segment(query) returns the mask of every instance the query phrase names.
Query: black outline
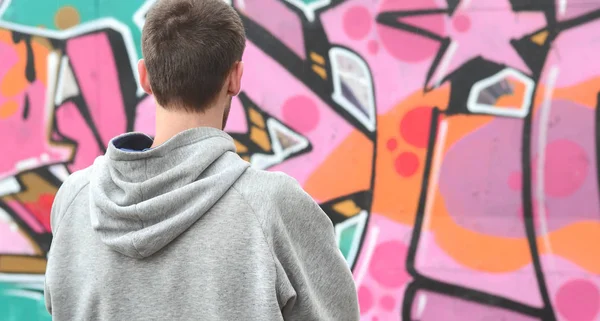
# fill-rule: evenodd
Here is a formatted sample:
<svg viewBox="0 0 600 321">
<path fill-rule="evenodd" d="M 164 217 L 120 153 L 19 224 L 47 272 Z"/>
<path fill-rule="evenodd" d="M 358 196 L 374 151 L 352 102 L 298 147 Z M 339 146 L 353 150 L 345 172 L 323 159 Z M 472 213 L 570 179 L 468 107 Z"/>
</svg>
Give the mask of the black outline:
<svg viewBox="0 0 600 321">
<path fill-rule="evenodd" d="M 303 12 L 301 8 L 297 7 L 285 0 L 280 0 L 289 10 L 296 13 L 304 26 L 306 23 L 311 25 L 320 20 L 320 14 L 327 10 L 329 10 L 345 2 L 347 0 L 330 0 L 329 4 L 315 10 L 314 11 L 315 20 L 313 22 L 309 22 Z"/>
<path fill-rule="evenodd" d="M 362 190 L 360 191 L 345 195 L 342 195 L 337 197 L 321 203 L 320 205 L 324 212 L 327 214 L 334 224 L 334 225 L 342 222 L 352 217 L 353 216 L 347 217 L 337 212 L 333 209 L 333 205 L 346 200 L 352 200 L 357 206 L 363 210 L 369 209 L 370 198 L 372 193 L 371 190 Z"/>
<path fill-rule="evenodd" d="M 64 40 L 45 37 L 53 45 L 55 49 L 61 51 L 65 56 L 69 57 L 65 50 L 67 42 L 73 39 L 98 34 L 105 34 L 110 44 L 117 73 L 119 77 L 119 83 L 126 121 L 126 130 L 131 131 L 134 127 L 137 104 L 147 96 L 137 97 L 137 84 L 128 59 L 124 59 L 128 55 L 122 35 L 117 31 L 111 28 L 101 28 L 84 33 L 70 39 Z M 0 200 L 0 208 L 6 211 L 25 234 L 31 239 L 44 255 L 48 253 L 52 237 L 52 233 L 36 233 L 4 201 Z M 98 149 L 102 153 L 106 152 L 106 147 L 102 140 L 100 133 L 93 120 L 83 93 L 79 90 L 78 95 L 65 99 L 62 103 L 72 102 L 92 134 Z M 34 173 L 58 189 L 62 182 L 49 171 L 48 167 L 56 164 L 49 165 L 20 172 L 13 176 L 23 189 L 24 186 L 20 176 L 27 173 Z M 73 157 L 77 152 L 79 145 L 76 141 L 62 134 L 59 128 L 57 118 L 54 114 L 51 124 L 49 142 L 57 144 L 71 145 L 74 152 Z M 8 29 L 14 40 L 19 41 L 23 39 L 30 41 L 31 35 Z M 23 203 L 19 198 L 18 193 L 7 195 L 7 199 L 12 199 L 24 207 Z M 73 72 L 74 80 L 77 87 L 81 88 L 77 74 Z M 71 158 L 65 165 L 73 163 L 75 157 Z M 58 135 L 60 140 L 53 139 L 52 134 Z M 25 110 L 23 116 L 25 119 L 29 110 Z M 57 70 L 57 77 L 62 76 L 59 69 Z M 55 112 L 62 106 L 55 106 Z M 73 68 L 69 59 L 69 68 Z"/>
<path fill-rule="evenodd" d="M 86 124 L 90 129 L 98 148 L 102 153 L 106 153 L 106 146 L 104 146 L 100 133 L 94 122 L 88 107 L 84 98 L 81 93 L 80 95 L 73 97 L 70 99 L 74 104 L 77 110 Z M 79 85 L 78 79 L 76 80 L 78 84 Z M 75 74 L 74 77 L 78 77 Z"/>
<path fill-rule="evenodd" d="M 376 16 L 376 22 L 389 27 L 398 29 L 415 34 L 434 41 L 438 42 L 440 46 L 432 63 L 428 70 L 423 88 L 425 93 L 429 92 L 434 89 L 434 88 L 427 85 L 431 80 L 434 73 L 437 69 L 442 59 L 450 45 L 451 41 L 450 37 L 444 37 L 428 30 L 424 28 L 418 27 L 399 21 L 399 18 L 405 17 L 429 15 L 437 15 L 444 14 L 448 16 L 453 16 L 461 1 L 459 0 L 452 4 L 447 0 L 448 4 L 448 8 L 435 8 L 415 10 L 381 12 Z"/>
<path fill-rule="evenodd" d="M 405 263 L 407 272 L 413 277 L 413 281 L 409 285 L 406 290 L 402 307 L 402 320 L 407 321 L 411 321 L 411 317 L 414 295 L 420 290 L 426 290 L 433 292 L 442 294 L 459 299 L 471 301 L 486 305 L 504 309 L 530 316 L 539 317 L 547 315 L 545 310 L 527 305 L 507 298 L 437 280 L 432 279 L 419 273 L 415 265 L 415 260 L 421 235 L 425 213 L 425 207 L 428 195 L 429 182 L 434 155 L 435 146 L 438 132 L 438 127 L 439 121 L 443 114 L 437 107 L 432 110 L 430 129 L 430 134 L 427 149 L 428 151 L 425 162 L 418 207 L 408 252 Z M 542 320 L 555 320 L 545 318 Z"/>
<path fill-rule="evenodd" d="M 25 121 L 26 120 L 29 118 L 30 108 L 30 100 L 29 95 L 27 92 L 23 95 L 25 96 L 24 99 L 22 115 L 22 117 Z"/>
<path fill-rule="evenodd" d="M 432 91 L 435 88 L 427 85 L 433 76 L 435 71 L 439 65 L 447 50 L 451 43 L 451 38 L 444 38 L 441 42 L 437 53 L 430 67 L 427 72 L 425 81 L 423 85 L 423 89 L 425 93 Z M 449 75 L 441 81 L 443 82 L 451 76 Z"/>
<path fill-rule="evenodd" d="M 441 112 L 438 107 L 432 109 L 429 132 L 429 136 L 426 150 L 428 150 L 425 161 L 421 187 L 415 220 L 413 226 L 413 230 L 410 243 L 409 248 L 405 262 L 406 269 L 409 274 L 415 278 L 419 277 L 419 274 L 415 266 L 415 260 L 423 224 L 424 219 L 424 215 L 427 198 L 430 174 L 434 155 L 435 146 L 438 130 L 438 124 Z"/>
<path fill-rule="evenodd" d="M 533 113 L 534 98 L 532 99 L 528 115 L 524 119 L 522 133 L 521 159 L 522 175 L 521 179 L 522 187 L 522 194 L 523 216 L 524 226 L 535 275 L 543 305 L 541 316 L 542 320 L 555 321 L 556 317 L 553 310 L 552 302 L 550 298 L 539 254 L 539 250 L 537 245 L 536 234 L 533 218 L 533 204 L 531 160 L 531 148 Z M 539 86 L 539 76 L 534 79 L 536 85 L 531 97 L 535 97 Z"/>
<path fill-rule="evenodd" d="M 134 129 L 137 107 L 140 102 L 149 95 L 145 94 L 141 97 L 138 97 L 137 92 L 138 88 L 135 75 L 129 60 L 129 54 L 126 48 L 123 36 L 117 31 L 113 29 L 101 29 L 107 35 L 113 56 L 113 60 L 115 64 L 115 68 L 118 76 L 121 96 L 123 104 L 124 112 L 126 119 L 126 131 L 131 131 Z"/>
<path fill-rule="evenodd" d="M 402 320 L 410 320 L 414 296 L 421 290 L 438 293 L 465 300 L 504 309 L 545 320 L 556 320 L 548 293 L 539 255 L 533 223 L 533 214 L 531 174 L 531 136 L 533 116 L 532 107 L 523 122 L 522 147 L 522 193 L 524 224 L 537 281 L 544 307 L 538 308 L 523 304 L 506 298 L 428 278 L 420 274 L 415 267 L 415 259 L 421 234 L 426 202 L 439 122 L 443 114 L 436 106 L 432 112 L 426 160 L 421 187 L 417 212 L 406 262 L 406 270 L 415 278 L 406 288 L 402 311 Z M 316 86 L 314 74 L 305 70 L 312 64 L 309 59 L 303 60 L 277 38 L 255 22 L 241 14 L 245 27 L 250 30 L 248 38 L 261 50 L 315 93 L 347 121 L 369 138 L 373 145 L 372 171 L 369 194 L 367 225 L 369 224 L 375 186 L 377 153 L 377 122 L 375 132 L 364 131 L 363 125 L 331 99 L 327 85 L 331 86 L 331 78 L 318 82 L 326 86 Z M 123 52 L 124 46 L 121 35 L 113 29 L 98 29 L 87 33 L 92 34 L 105 32 L 108 36 L 119 77 L 119 81 L 127 122 L 127 130 L 133 130 L 137 105 L 147 96 L 137 97 L 137 87 L 129 61 L 116 54 Z M 460 1 L 456 0 L 453 8 L 442 9 L 384 12 L 377 17 L 378 23 L 421 35 L 426 38 L 440 42 L 441 46 L 427 74 L 424 91 L 432 90 L 426 86 L 440 62 L 451 40 L 421 28 L 399 22 L 398 17 L 431 14 L 444 14 L 452 15 Z M 556 22 L 554 5 L 548 5 L 547 10 L 540 9 L 512 8 L 516 12 L 524 10 L 544 11 L 548 25 L 539 31 L 547 30 L 550 34 L 547 42 L 548 50 L 552 41 L 562 32 L 600 18 L 600 10 L 595 10 L 578 17 L 560 22 Z M 282 0 L 288 8 L 299 13 L 302 22 L 306 48 L 315 41 L 306 42 L 310 30 L 315 34 L 322 33 L 328 48 L 333 47 L 322 29 L 320 13 L 343 2 L 342 0 L 332 0 L 331 4 L 315 11 L 315 21 L 309 22 L 298 8 Z M 69 100 L 74 103 L 92 132 L 101 150 L 106 150 L 98 132 L 93 122 L 86 103 L 81 94 Z M 33 232 L 7 205 L 0 201 L 0 208 L 4 209 L 36 243 L 39 235 Z M 599 91 L 595 113 L 596 159 L 600 160 L 600 93 Z M 45 167 L 31 170 L 54 185 L 62 183 Z M 61 143 L 73 143 L 76 151 L 78 144 L 59 133 L 55 117 L 52 130 L 65 139 Z M 534 97 L 539 84 L 540 71 L 532 70 L 535 84 Z M 361 237 L 358 254 L 354 264 L 358 261 L 366 233 L 366 228 Z M 328 57 L 326 59 L 325 68 L 331 73 Z M 597 180 L 600 195 L 600 171 Z M 352 51 L 349 47 L 336 46 Z M 14 199 L 18 201 L 18 196 L 13 195 Z M 64 47 L 66 41 L 60 41 Z M 58 40 L 48 39 L 54 43 Z M 373 82 L 373 95 L 375 90 Z"/>
<path fill-rule="evenodd" d="M 408 255 L 406 260 L 407 270 L 415 279 L 406 290 L 402 316 L 405 321 L 411 320 L 412 297 L 423 285 L 424 280 L 431 282 L 433 290 L 444 292 L 452 292 L 454 296 L 508 309 L 528 315 L 536 316 L 549 321 L 556 320 L 543 272 L 536 240 L 536 233 L 533 225 L 531 179 L 531 141 L 533 99 L 528 114 L 523 120 L 522 151 L 521 159 L 523 171 L 522 180 L 523 187 L 522 194 L 524 225 L 540 294 L 543 302 L 543 308 L 530 307 L 508 299 L 478 291 L 466 289 L 427 278 L 419 274 L 414 265 L 414 261 L 422 227 L 431 163 L 431 156 L 434 152 L 436 123 L 432 120 L 426 165 L 423 178 L 421 194 Z M 553 1 L 541 0 L 539 2 L 513 9 L 514 12 L 525 11 L 540 11 L 544 13 L 547 23 L 545 27 L 519 39 L 514 39 L 509 42 L 528 65 L 531 71 L 531 77 L 535 84 L 534 97 L 539 85 L 539 80 L 546 59 L 552 43 L 561 32 L 600 18 L 600 9 L 586 13 L 581 16 L 560 22 L 556 22 L 556 11 Z M 441 44 L 440 48 L 428 72 L 424 87 L 425 92 L 430 91 L 427 85 L 446 51 L 451 40 L 424 29 L 403 23 L 399 18 L 409 16 L 446 13 L 452 16 L 448 9 L 428 9 L 424 10 L 383 12 L 379 14 L 376 19 L 378 23 L 417 34 L 425 38 L 437 41 Z M 528 37 L 543 31 L 549 32 L 547 41 L 541 46 L 533 46 L 526 43 Z M 597 156 L 600 160 L 600 138 L 597 138 Z M 600 122 L 600 93 L 596 117 Z M 535 56 L 528 60 L 532 49 Z M 442 81 L 446 83 L 450 78 L 450 74 Z M 597 181 L 600 189 L 600 173 Z"/>
<path fill-rule="evenodd" d="M 0 209 L 4 210 L 13 220 L 19 227 L 19 229 L 25 233 L 35 244 L 38 248 L 43 254 L 47 254 L 47 250 L 49 249 L 52 236 L 51 233 L 36 233 L 18 214 L 13 211 L 11 207 L 7 205 L 4 201 L 0 200 Z M 24 206 L 17 197 L 13 197 L 14 201 L 19 203 L 20 206 Z"/>
<path fill-rule="evenodd" d="M 248 124 L 248 129 L 246 133 L 229 133 L 230 136 L 238 141 L 246 147 L 249 151 L 242 153 L 238 153 L 242 156 L 246 155 L 250 156 L 254 154 L 275 155 L 272 149 L 268 152 L 263 150 L 249 138 L 251 124 L 249 120 L 250 118 L 248 108 L 251 107 L 261 114 L 265 123 L 265 127 L 264 129 L 269 139 L 272 147 L 272 141 L 277 138 L 271 137 L 268 130 L 267 119 L 274 119 L 286 126 L 291 131 L 300 136 L 304 137 L 309 143 L 307 147 L 302 150 L 291 154 L 282 160 L 283 161 L 311 152 L 313 148 L 312 143 L 303 135 L 286 125 L 285 123 L 266 112 L 257 104 L 243 91 L 238 94 L 238 97 L 243 107 L 245 118 Z"/>
<path fill-rule="evenodd" d="M 434 293 L 444 295 L 448 297 L 480 304 L 498 309 L 502 309 L 527 316 L 539 318 L 542 312 L 540 308 L 533 307 L 519 302 L 502 297 L 488 294 L 480 291 L 454 285 L 423 277 L 419 277 L 408 284 L 405 292 L 401 315 L 403 321 L 412 321 L 412 307 L 414 303 L 415 295 L 420 291 Z M 547 319 L 540 319 L 545 321 Z"/>
<path fill-rule="evenodd" d="M 410 24 L 408 24 L 398 21 L 398 17 L 399 18 L 410 16 L 416 16 L 430 14 L 434 14 L 447 13 L 447 10 L 432 9 L 428 11 L 424 10 L 403 12 L 403 11 L 382 12 L 377 16 L 376 20 L 379 24 L 398 29 L 402 30 L 422 36 L 425 38 L 439 42 L 441 42 L 446 38 L 439 35 L 424 28 L 416 27 Z"/>
<path fill-rule="evenodd" d="M 314 77 L 310 71 L 312 63 L 310 59 L 303 60 L 267 30 L 238 10 L 246 31 L 247 39 L 252 42 L 255 46 L 281 66 L 302 83 L 345 120 L 369 139 L 373 145 L 373 153 L 370 184 L 371 196 L 366 223 L 367 227 L 370 219 L 374 194 L 376 174 L 377 148 L 378 141 L 377 130 L 377 116 L 374 120 L 375 130 L 371 132 L 345 109 L 337 104 L 331 97 L 332 92 L 324 88 L 333 88 L 331 77 L 326 80 Z M 298 14 L 302 23 L 303 35 L 305 42 L 305 51 L 307 58 L 311 49 L 323 52 L 317 48 L 310 48 L 312 43 L 316 41 L 329 49 L 333 47 L 342 48 L 361 56 L 353 50 L 344 46 L 331 44 L 328 40 L 320 19 L 320 13 L 333 7 L 342 2 L 335 0 L 328 6 L 315 11 L 315 21 L 309 23 L 301 11 L 284 0 L 280 0 Z M 367 232 L 366 228 L 360 239 L 358 256 L 350 268 L 354 269 L 360 257 Z M 323 55 L 326 61 L 324 66 L 331 76 L 331 68 L 329 62 L 328 55 Z M 369 70 L 373 88 L 372 93 L 374 98 L 376 92 L 372 72 Z"/>
<path fill-rule="evenodd" d="M 61 103 L 71 102 L 73 103 L 91 132 L 98 147 L 102 153 L 106 152 L 106 148 L 102 142 L 102 139 L 98 129 L 94 123 L 82 92 L 81 89 L 80 82 L 77 75 L 74 71 L 72 66 L 71 59 L 69 59 L 68 63 L 73 75 L 73 79 L 75 82 L 78 89 L 78 95 L 66 99 Z M 56 45 L 55 49 L 60 50 L 65 56 L 69 57 L 69 56 L 66 50 L 66 45 L 68 40 L 61 41 L 54 39 Z M 74 39 L 102 32 L 107 29 L 99 29 L 101 30 L 91 32 L 78 36 Z M 54 131 L 59 132 L 58 121 L 54 113 Z M 59 80 L 58 77 L 62 77 L 60 70 L 61 63 L 59 60 L 57 72 L 57 81 Z M 56 110 L 62 106 L 55 106 Z M 53 92 L 53 97 L 57 93 Z M 59 136 L 67 137 L 61 134 Z M 73 159 L 69 162 L 72 163 Z"/>
<path fill-rule="evenodd" d="M 329 77 L 325 80 L 317 77 L 311 70 L 312 63 L 310 59 L 303 60 L 299 56 L 263 27 L 246 16 L 243 12 L 239 12 L 246 31 L 247 39 L 253 43 L 254 45 L 290 73 L 290 75 L 297 79 L 320 98 L 323 102 L 330 106 L 333 110 L 371 140 L 375 140 L 377 133 L 377 119 L 375 119 L 375 130 L 371 132 L 344 108 L 338 105 L 331 97 L 332 91 L 323 90 L 327 88 L 333 88 L 331 77 Z M 309 47 L 312 42 L 317 41 L 321 42 L 323 46 L 327 45 L 328 50 L 333 47 L 344 49 L 354 53 L 360 57 L 356 51 L 344 46 L 331 44 L 327 39 L 323 29 L 320 27 L 319 16 L 315 22 L 303 26 L 303 31 L 313 34 L 309 42 L 305 44 L 305 48 Z M 331 69 L 328 62 L 328 56 L 324 55 L 328 75 L 331 75 Z M 375 85 L 373 82 L 373 75 L 369 69 L 373 87 L 373 94 L 375 97 Z M 305 43 L 308 39 L 305 36 Z"/>
<path fill-rule="evenodd" d="M 556 33 L 564 32 L 568 30 L 594 21 L 600 19 L 600 8 L 586 13 L 580 16 L 575 17 L 571 19 L 565 20 L 557 23 L 556 28 Z"/>
</svg>

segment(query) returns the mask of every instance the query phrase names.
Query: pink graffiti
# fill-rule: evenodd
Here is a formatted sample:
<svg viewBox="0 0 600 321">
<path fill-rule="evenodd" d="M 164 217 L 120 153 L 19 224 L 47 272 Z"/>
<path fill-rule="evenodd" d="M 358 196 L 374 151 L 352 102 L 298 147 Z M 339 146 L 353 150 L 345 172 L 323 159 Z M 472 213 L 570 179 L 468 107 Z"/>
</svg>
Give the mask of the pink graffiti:
<svg viewBox="0 0 600 321">
<path fill-rule="evenodd" d="M 54 163 L 67 161 L 70 154 L 70 149 L 55 146 L 50 141 L 48 134 L 51 125 L 48 116 L 51 114 L 46 103 L 46 89 L 41 81 L 37 80 L 32 83 L 22 92 L 12 97 L 7 97 L 0 95 L 0 105 L 10 100 L 18 103 L 18 109 L 13 115 L 6 119 L 0 120 L 0 136 L 11 139 L 4 139 L 2 145 L 3 154 L 0 163 L 0 179 L 14 175 L 19 172 Z M 0 64 L 0 79 L 4 78 L 5 74 L 23 57 L 19 57 L 12 47 L 0 41 L 0 52 L 2 52 L 2 64 Z"/>
<path fill-rule="evenodd" d="M 57 124 L 58 128 L 62 134 L 69 138 L 74 139 L 78 144 L 77 151 L 69 167 L 72 172 L 87 167 L 92 163 L 94 158 L 102 153 L 95 141 L 94 136 L 84 118 L 73 102 L 68 102 L 57 108 L 56 112 Z"/>
<path fill-rule="evenodd" d="M 16 223 L 4 212 L 0 209 L 0 253 L 15 254 L 34 255 L 35 251 L 32 247 L 30 242 L 24 234 L 19 229 Z"/>
<path fill-rule="evenodd" d="M 16 201 L 6 201 L 6 205 L 20 217 L 20 219 L 24 221 L 30 229 L 37 233 L 42 233 L 50 230 L 48 224 L 45 225 L 37 219 L 35 214 L 31 212 L 22 204 Z M 45 221 L 49 223 L 49 213 L 45 213 L 47 218 Z"/>
<path fill-rule="evenodd" d="M 298 105 L 297 102 L 291 101 L 296 108 L 306 108 L 308 113 L 319 114 L 318 123 L 306 123 L 300 120 L 295 120 L 291 125 L 296 126 L 298 130 L 305 130 L 305 136 L 312 143 L 313 151 L 290 159 L 272 168 L 277 171 L 283 171 L 295 177 L 300 183 L 304 183 L 310 175 L 326 158 L 352 131 L 353 127 L 337 114 L 326 104 L 319 99 L 314 93 L 276 62 L 253 44 L 249 41 L 244 55 L 245 67 L 245 74 L 243 82 L 244 90 L 253 101 L 264 110 L 268 111 L 271 115 L 278 119 L 284 119 L 289 111 L 290 99 L 296 99 L 300 96 L 309 105 L 305 107 Z M 235 119 L 231 119 L 229 124 L 232 128 L 239 127 Z M 276 86 L 280 90 L 271 90 Z M 266 74 L 264 70 L 270 70 Z"/>
<path fill-rule="evenodd" d="M 382 216 L 372 213 L 363 249 L 363 253 L 357 262 L 354 276 L 357 282 L 360 308 L 362 319 L 371 321 L 373 317 L 382 320 L 400 320 L 399 308 L 402 303 L 404 286 L 411 280 L 405 269 L 405 261 L 408 250 L 407 245 L 410 240 L 411 228 L 394 222 Z"/>
<path fill-rule="evenodd" d="M 107 145 L 108 141 L 126 130 L 126 122 L 124 104 L 119 83 L 119 78 L 113 52 L 106 33 L 99 33 L 73 39 L 68 41 L 66 50 L 72 64 L 74 72 L 79 80 L 79 86 L 90 112 L 93 123 L 96 125 L 103 144 Z"/>
</svg>

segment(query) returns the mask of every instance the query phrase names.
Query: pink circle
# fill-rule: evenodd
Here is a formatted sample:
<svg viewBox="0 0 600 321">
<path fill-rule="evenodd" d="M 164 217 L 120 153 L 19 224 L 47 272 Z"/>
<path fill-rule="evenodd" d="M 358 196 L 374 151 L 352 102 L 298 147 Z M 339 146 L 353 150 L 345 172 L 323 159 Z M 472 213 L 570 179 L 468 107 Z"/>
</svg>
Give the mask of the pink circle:
<svg viewBox="0 0 600 321">
<path fill-rule="evenodd" d="M 400 176 L 405 177 L 410 177 L 416 173 L 420 166 L 420 162 L 418 157 L 415 153 L 411 152 L 401 152 L 396 158 L 394 164 L 396 171 Z"/>
<path fill-rule="evenodd" d="M 565 197 L 570 195 L 577 191 L 583 184 L 588 175 L 590 167 L 590 160 L 585 151 L 580 145 L 572 141 L 565 139 L 560 139 L 551 143 L 546 146 L 546 155 L 544 172 L 545 180 L 545 188 L 546 194 L 555 197 Z"/>
<path fill-rule="evenodd" d="M 407 252 L 407 247 L 402 243 L 398 241 L 388 241 L 378 245 L 373 254 L 371 264 L 369 268 L 369 272 L 373 279 L 383 286 L 390 288 L 398 288 L 405 284 L 408 279 L 408 275 L 405 270 L 405 260 Z"/>
<path fill-rule="evenodd" d="M 440 43 L 417 34 L 386 26 L 382 24 L 378 24 L 376 28 L 383 46 L 390 55 L 401 61 L 410 63 L 415 62 L 419 62 L 434 56 L 439 49 Z M 421 28 L 444 37 L 445 33 L 444 15 L 417 15 L 419 16 L 406 17 L 399 19 L 400 22 L 408 24 L 412 26 Z M 403 0 L 384 0 L 379 12 L 406 10 L 416 10 L 424 8 L 437 8 L 436 3 L 432 0 L 409 1 Z"/>
<path fill-rule="evenodd" d="M 371 29 L 372 25 L 372 18 L 370 13 L 368 9 L 362 6 L 355 6 L 345 11 L 343 18 L 343 28 L 346 33 L 350 38 L 355 40 L 359 40 L 367 36 Z"/>
<path fill-rule="evenodd" d="M 515 191 L 520 191 L 522 188 L 522 175 L 520 171 L 513 171 L 509 176 L 508 180 L 508 184 L 509 188 Z"/>
<path fill-rule="evenodd" d="M 418 106 L 408 111 L 402 118 L 399 125 L 399 130 L 402 137 L 407 143 L 419 148 L 426 148 L 428 145 L 429 132 L 433 108 L 426 106 Z"/>
<path fill-rule="evenodd" d="M 393 151 L 394 150 L 397 148 L 397 140 L 395 138 L 391 138 L 387 141 L 386 146 L 389 151 Z"/>
<path fill-rule="evenodd" d="M 318 108 L 315 102 L 311 98 L 301 95 L 297 95 L 286 100 L 282 108 L 282 116 L 285 123 L 299 132 L 305 134 L 315 129 L 318 125 L 320 116 Z"/>
<path fill-rule="evenodd" d="M 373 296 L 371 292 L 367 287 L 363 286 L 361 286 L 358 291 L 358 298 L 360 309 L 361 314 L 365 314 L 372 308 L 374 301 Z"/>
<path fill-rule="evenodd" d="M 379 45 L 377 41 L 375 40 L 370 40 L 368 43 L 367 48 L 369 52 L 370 53 L 374 55 L 378 53 L 379 49 Z"/>
<path fill-rule="evenodd" d="M 557 310 L 569 321 L 591 321 L 595 319 L 600 309 L 600 292 L 597 286 L 593 283 L 587 280 L 581 279 L 572 280 L 562 285 L 557 292 L 555 299 Z"/>
<path fill-rule="evenodd" d="M 458 14 L 452 21 L 454 29 L 458 31 L 459 32 L 465 32 L 469 30 L 471 26 L 471 21 L 469 17 L 467 15 L 463 14 Z"/>
<path fill-rule="evenodd" d="M 380 300 L 379 304 L 381 308 L 389 312 L 391 312 L 394 310 L 396 303 L 396 301 L 393 296 L 387 295 L 383 297 Z"/>
</svg>

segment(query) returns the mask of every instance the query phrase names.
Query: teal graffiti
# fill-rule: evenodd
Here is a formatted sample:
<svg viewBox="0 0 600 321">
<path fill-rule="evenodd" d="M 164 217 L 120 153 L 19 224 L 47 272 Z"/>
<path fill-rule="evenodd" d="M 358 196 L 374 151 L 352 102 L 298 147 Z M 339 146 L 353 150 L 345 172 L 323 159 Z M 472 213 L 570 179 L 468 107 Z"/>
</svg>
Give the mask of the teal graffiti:
<svg viewBox="0 0 600 321">
<path fill-rule="evenodd" d="M 339 247 L 347 261 L 348 260 L 349 260 L 351 250 L 355 240 L 354 241 L 357 230 L 357 226 L 355 225 L 351 225 L 353 226 L 348 227 L 341 232 L 340 238 Z"/>
<path fill-rule="evenodd" d="M 138 58 L 141 57 L 141 30 L 134 20 L 134 15 L 142 6 L 147 0 L 35 0 L 5 0 L 3 4 L 0 8 L 5 8 L 4 12 L 0 13 L 0 20 L 26 26 L 54 30 L 58 30 L 55 20 L 55 16 L 60 9 L 67 6 L 74 7 L 79 14 L 80 24 L 89 23 L 102 18 L 112 18 L 122 23 L 128 27 L 131 33 L 138 54 Z"/>
<path fill-rule="evenodd" d="M 4 321 L 21 321 L 25 320 L 30 321 L 51 321 L 51 316 L 47 311 L 45 305 L 43 290 L 39 289 L 35 289 L 15 283 L 0 282 L 0 319 Z"/>
</svg>

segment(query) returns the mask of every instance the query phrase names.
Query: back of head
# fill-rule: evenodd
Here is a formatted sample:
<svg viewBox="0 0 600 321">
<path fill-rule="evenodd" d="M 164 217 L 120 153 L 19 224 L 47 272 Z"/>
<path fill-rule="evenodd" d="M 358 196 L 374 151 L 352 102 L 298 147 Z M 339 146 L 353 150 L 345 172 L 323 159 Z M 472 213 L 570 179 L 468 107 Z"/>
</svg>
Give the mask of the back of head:
<svg viewBox="0 0 600 321">
<path fill-rule="evenodd" d="M 142 50 L 152 91 L 158 104 L 165 108 L 180 108 L 190 112 L 201 112 L 216 99 L 223 87 L 225 81 L 236 62 L 241 60 L 245 45 L 245 34 L 243 25 L 239 16 L 234 9 L 222 0 L 158 0 L 147 14 L 142 37 Z"/>
</svg>

